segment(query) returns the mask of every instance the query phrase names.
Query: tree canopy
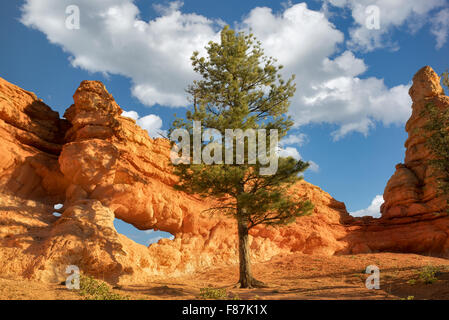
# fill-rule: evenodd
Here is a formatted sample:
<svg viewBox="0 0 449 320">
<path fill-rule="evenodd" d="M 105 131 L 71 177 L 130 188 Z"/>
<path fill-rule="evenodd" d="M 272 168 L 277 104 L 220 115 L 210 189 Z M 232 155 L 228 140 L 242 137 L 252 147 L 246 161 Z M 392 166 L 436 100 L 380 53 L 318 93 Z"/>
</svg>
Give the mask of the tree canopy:
<svg viewBox="0 0 449 320">
<path fill-rule="evenodd" d="M 290 186 L 301 179 L 300 173 L 307 169 L 308 163 L 289 157 L 278 157 L 278 139 L 283 138 L 294 123 L 286 114 L 296 89 L 293 75 L 286 82 L 279 73 L 282 68 L 274 58 L 265 56 L 260 42 L 253 35 L 235 31 L 226 26 L 221 33 L 220 43 L 210 42 L 206 48 L 207 56 L 202 58 L 198 52 L 194 52 L 191 58 L 194 71 L 201 77 L 195 81 L 186 89 L 193 107 L 187 112 L 185 119 L 178 118 L 174 121 L 169 133 L 173 133 L 176 129 L 184 129 L 189 133 L 190 141 L 195 140 L 195 130 L 203 131 L 206 140 L 201 142 L 201 154 L 214 159 L 213 164 L 195 161 L 194 143 L 190 145 L 189 162 L 176 164 L 174 172 L 181 178 L 175 188 L 190 193 L 217 199 L 218 205 L 209 210 L 215 213 L 222 213 L 235 217 L 238 225 L 240 263 L 240 284 L 243 288 L 261 284 L 252 277 L 249 268 L 248 231 L 259 224 L 280 225 L 293 222 L 297 217 L 311 213 L 312 205 L 309 200 L 293 198 L 287 191 Z M 263 173 L 269 163 L 276 160 L 276 170 L 267 175 Z M 231 139 L 227 139 L 227 130 L 234 130 Z M 254 135 L 257 135 L 257 152 L 256 145 Z M 221 160 L 223 155 L 227 156 L 225 161 Z"/>
</svg>

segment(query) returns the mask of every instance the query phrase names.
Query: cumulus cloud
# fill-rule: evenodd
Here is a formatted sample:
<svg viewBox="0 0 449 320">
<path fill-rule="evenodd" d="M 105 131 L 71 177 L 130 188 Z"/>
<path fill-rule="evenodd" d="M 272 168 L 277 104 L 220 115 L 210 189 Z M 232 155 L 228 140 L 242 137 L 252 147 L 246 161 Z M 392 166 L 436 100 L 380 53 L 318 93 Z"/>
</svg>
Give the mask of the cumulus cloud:
<svg viewBox="0 0 449 320">
<path fill-rule="evenodd" d="M 436 15 L 432 21 L 431 33 L 435 36 L 436 40 L 436 49 L 441 49 L 445 44 L 447 40 L 449 32 L 449 8 L 445 8 L 447 9 L 442 10 Z"/>
<path fill-rule="evenodd" d="M 143 21 L 133 0 L 104 0 L 100 2 L 77 0 L 81 15 L 80 30 L 65 29 L 65 8 L 74 1 L 68 0 L 26 0 L 22 8 L 21 20 L 24 25 L 39 30 L 45 34 L 50 42 L 60 46 L 69 54 L 72 65 L 89 71 L 123 75 L 132 80 L 132 94 L 144 104 L 151 106 L 157 104 L 170 107 L 184 106 L 188 105 L 184 88 L 196 78 L 191 66 L 190 57 L 193 51 L 198 50 L 204 55 L 204 47 L 210 40 L 218 42 L 220 27 L 224 22 L 193 13 L 183 13 L 181 1 L 172 2 L 164 7 L 155 6 L 161 16 L 149 21 Z M 363 60 L 357 57 L 349 50 L 340 53 L 339 49 L 344 43 L 344 34 L 331 23 L 323 12 L 310 10 L 305 3 L 294 4 L 289 3 L 280 13 L 275 13 L 268 7 L 255 7 L 235 26 L 240 30 L 251 30 L 262 42 L 267 54 L 277 58 L 280 64 L 284 65 L 283 73 L 285 78 L 296 73 L 297 92 L 289 109 L 297 127 L 311 123 L 325 123 L 338 124 L 338 129 L 333 133 L 334 139 L 338 139 L 353 131 L 365 134 L 378 122 L 388 125 L 392 123 L 404 123 L 410 114 L 410 99 L 407 94 L 408 84 L 388 88 L 381 79 L 360 77 L 368 69 Z M 414 5 L 411 10 L 409 5 L 404 5 L 406 11 L 428 12 L 433 5 Z M 333 5 L 346 6 L 352 5 L 353 1 L 332 1 Z M 157 118 L 147 118 L 148 123 L 157 124 Z M 147 121 L 139 119 L 143 126 Z M 429 0 L 430 4 L 438 0 Z"/>
<path fill-rule="evenodd" d="M 374 199 L 372 201 L 369 207 L 368 207 L 364 209 L 349 213 L 353 216 L 356 217 L 371 216 L 377 218 L 381 217 L 380 210 L 380 206 L 383 204 L 384 200 L 382 195 L 376 195 Z"/>
<path fill-rule="evenodd" d="M 214 27 L 214 21 L 196 14 L 183 14 L 179 9 L 182 3 L 176 2 L 165 9 L 159 5 L 158 10 L 163 15 L 151 21 L 140 20 L 138 7 L 130 0 L 105 0 L 101 1 L 81 0 L 76 2 L 80 10 L 80 30 L 70 30 L 65 27 L 65 8 L 73 4 L 73 0 L 27 0 L 23 6 L 21 21 L 25 25 L 39 30 L 45 34 L 50 42 L 59 45 L 70 54 L 72 65 L 90 71 L 123 75 L 132 79 L 132 93 L 142 102 L 147 105 L 161 104 L 165 106 L 186 106 L 186 100 L 184 89 L 195 76 L 190 65 L 190 57 L 194 50 L 200 50 L 211 40 L 218 40 L 218 29 Z"/>
<path fill-rule="evenodd" d="M 288 147 L 284 148 L 280 147 L 278 151 L 278 155 L 281 157 L 292 157 L 297 160 L 301 160 L 305 161 L 302 157 L 297 149 L 293 147 Z M 312 171 L 313 172 L 319 172 L 319 165 L 313 161 L 309 160 L 308 159 L 309 166 L 308 170 Z"/>
<path fill-rule="evenodd" d="M 290 134 L 281 140 L 280 144 L 283 145 L 294 145 L 301 146 L 308 142 L 308 138 L 306 134 L 302 133 L 298 133 L 300 134 Z"/>
<path fill-rule="evenodd" d="M 301 160 L 302 159 L 301 156 L 296 148 L 290 147 L 286 147 L 288 148 L 280 148 L 279 153 L 278 153 L 280 157 L 292 157 L 297 160 Z"/>
<path fill-rule="evenodd" d="M 284 66 L 283 73 L 286 78 L 292 74 L 296 74 L 297 93 L 293 99 L 290 112 L 297 126 L 313 123 L 335 123 L 339 125 L 339 129 L 332 134 L 336 141 L 350 132 L 357 131 L 366 135 L 377 121 L 386 125 L 404 123 L 411 115 L 411 100 L 408 94 L 409 84 L 388 88 L 384 83 L 383 79 L 373 78 L 363 79 L 359 76 L 366 71 L 367 67 L 362 59 L 356 57 L 352 51 L 345 51 L 333 59 L 328 57 L 337 52 L 337 47 L 343 43 L 343 33 L 335 28 L 327 19 L 324 13 L 310 10 L 302 3 L 290 7 L 280 14 L 274 14 L 270 8 L 254 8 L 243 22 L 242 27 L 249 29 L 263 42 L 267 54 L 278 58 L 280 63 Z"/>
<path fill-rule="evenodd" d="M 323 12 L 329 12 L 329 5 L 331 6 L 350 9 L 355 26 L 349 30 L 350 35 L 349 46 L 355 49 L 365 51 L 371 51 L 379 48 L 386 47 L 397 49 L 398 45 L 392 41 L 388 34 L 394 29 L 406 25 L 412 33 L 417 31 L 425 24 L 424 19 L 431 16 L 433 10 L 440 8 L 446 4 L 446 0 L 397 0 L 393 1 L 387 0 L 325 0 L 323 8 Z M 370 6 L 374 6 L 379 9 L 379 29 L 371 28 L 367 28 L 367 20 L 370 20 L 371 10 L 367 9 Z M 438 42 L 438 35 L 434 33 Z"/>
<path fill-rule="evenodd" d="M 159 116 L 152 114 L 143 117 L 139 117 L 139 114 L 135 111 L 124 111 L 121 116 L 128 117 L 134 119 L 139 126 L 147 131 L 150 137 L 156 138 L 168 135 L 166 131 L 161 129 L 163 124 L 162 120 Z"/>
<path fill-rule="evenodd" d="M 305 107 L 297 110 L 298 122 L 307 117 L 307 110 L 311 108 L 319 108 L 321 112 L 309 113 L 310 117 L 307 122 L 331 122 L 339 123 L 341 127 L 332 133 L 334 140 L 338 140 L 350 132 L 357 131 L 367 136 L 370 129 L 375 126 L 375 121 L 381 122 L 385 125 L 404 123 L 411 116 L 411 100 L 408 94 L 408 91 L 411 84 L 395 86 L 389 90 L 385 85 L 383 79 L 379 79 L 371 77 L 366 79 L 361 79 L 357 77 L 339 77 L 324 82 L 316 86 L 316 91 L 314 94 L 304 98 Z"/>
</svg>

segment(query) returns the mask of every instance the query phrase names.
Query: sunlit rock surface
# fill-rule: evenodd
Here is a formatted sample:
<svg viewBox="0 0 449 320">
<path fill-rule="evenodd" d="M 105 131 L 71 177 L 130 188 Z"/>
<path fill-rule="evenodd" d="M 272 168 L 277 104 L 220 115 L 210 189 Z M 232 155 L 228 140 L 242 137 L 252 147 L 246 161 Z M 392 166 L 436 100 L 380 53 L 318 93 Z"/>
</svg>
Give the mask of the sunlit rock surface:
<svg viewBox="0 0 449 320">
<path fill-rule="evenodd" d="M 141 283 L 156 275 L 177 275 L 220 264 L 234 264 L 238 262 L 235 221 L 203 212 L 213 205 L 212 201 L 199 199 L 173 189 L 176 180 L 169 160 L 170 144 L 166 139 L 153 139 L 131 119 L 121 116 L 122 111 L 101 82 L 84 80 L 74 94 L 74 104 L 67 109 L 62 119 L 34 95 L 0 78 L 0 255 L 0 273 L 54 282 L 65 280 L 67 265 L 77 265 L 81 271 L 111 282 L 128 283 Z M 443 107 L 449 107 L 448 97 L 444 96 L 433 71 L 428 67 L 418 72 L 410 92 L 413 99 L 413 114 L 407 125 L 409 136 L 405 163 L 400 165 L 386 187 L 381 219 L 350 217 L 343 202 L 337 201 L 318 187 L 302 180 L 288 191 L 297 197 L 310 199 L 315 205 L 314 213 L 282 228 L 257 227 L 251 230 L 250 244 L 253 261 L 263 261 L 282 253 L 298 252 L 321 255 L 384 251 L 410 252 L 448 256 L 449 218 L 433 214 L 442 210 L 443 201 L 437 197 L 426 161 L 429 156 L 420 137 L 413 134 L 413 128 L 422 126 L 424 120 L 419 117 L 420 110 L 428 99 Z M 175 236 L 173 240 L 163 239 L 147 248 L 116 232 L 113 222 L 116 217 L 142 230 L 155 229 L 169 232 Z M 53 216 L 56 203 L 64 203 L 60 217 Z"/>
</svg>

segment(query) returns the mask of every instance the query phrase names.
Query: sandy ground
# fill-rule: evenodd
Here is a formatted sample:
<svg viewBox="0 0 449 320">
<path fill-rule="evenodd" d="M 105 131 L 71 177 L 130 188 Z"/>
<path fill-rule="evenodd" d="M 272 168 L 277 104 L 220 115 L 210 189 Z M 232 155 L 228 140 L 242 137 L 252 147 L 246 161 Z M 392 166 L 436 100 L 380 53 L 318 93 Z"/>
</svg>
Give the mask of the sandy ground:
<svg viewBox="0 0 449 320">
<path fill-rule="evenodd" d="M 322 256 L 297 254 L 278 256 L 267 262 L 255 264 L 252 269 L 256 278 L 269 284 L 269 288 L 255 289 L 238 289 L 234 287 L 238 279 L 237 266 L 214 268 L 183 277 L 156 279 L 152 282 L 144 285 L 117 288 L 113 291 L 128 296 L 132 299 L 199 299 L 200 288 L 210 287 L 227 289 L 230 296 L 237 296 L 241 299 L 405 299 L 449 299 L 449 260 L 410 254 L 381 253 L 346 256 Z M 0 277 L 0 299 L 25 299 L 27 300 L 82 299 L 77 293 L 66 289 L 63 285 L 42 283 L 34 281 L 6 279 Z M 365 281 L 368 276 L 365 272 L 367 265 L 377 265 L 380 270 L 380 290 L 370 290 L 365 287 Z M 439 268 L 435 283 L 426 284 L 418 278 L 425 266 L 435 266 Z"/>
</svg>

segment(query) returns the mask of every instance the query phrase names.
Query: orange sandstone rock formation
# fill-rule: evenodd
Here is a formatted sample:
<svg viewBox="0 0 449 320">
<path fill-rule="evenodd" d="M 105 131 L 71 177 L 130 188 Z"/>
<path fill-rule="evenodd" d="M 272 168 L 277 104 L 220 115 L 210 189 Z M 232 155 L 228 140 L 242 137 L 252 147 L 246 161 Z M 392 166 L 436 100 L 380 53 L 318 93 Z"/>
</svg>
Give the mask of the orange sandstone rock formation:
<svg viewBox="0 0 449 320">
<path fill-rule="evenodd" d="M 170 143 L 164 139 L 153 139 L 131 119 L 120 116 L 122 111 L 101 82 L 84 80 L 74 94 L 74 104 L 67 109 L 62 120 L 32 94 L 2 80 L 1 97 L 3 140 L 1 144 L 5 158 L 2 174 L 0 205 L 1 244 L 0 251 L 0 272 L 17 274 L 49 281 L 60 281 L 66 278 L 65 269 L 68 265 L 77 265 L 85 272 L 114 282 L 131 283 L 141 282 L 154 275 L 179 274 L 214 265 L 238 262 L 236 227 L 233 220 L 212 216 L 204 211 L 213 204 L 209 201 L 201 200 L 173 189 L 176 180 L 169 161 Z M 331 254 L 344 248 L 345 244 L 337 240 L 346 234 L 342 222 L 351 219 L 343 203 L 336 201 L 321 189 L 303 181 L 291 189 L 297 197 L 309 197 L 315 204 L 315 215 L 301 219 L 301 223 L 278 229 L 259 227 L 252 230 L 250 241 L 254 261 L 266 260 L 277 254 L 295 251 L 307 253 Z M 121 219 L 142 230 L 157 229 L 172 233 L 176 237 L 172 241 L 164 239 L 148 247 L 137 244 L 116 232 L 113 223 L 115 218 Z M 61 217 L 53 217 L 53 205 L 60 202 L 64 203 Z M 27 134 L 34 138 L 21 138 Z"/>
<path fill-rule="evenodd" d="M 29 199 L 61 199 L 60 192 L 66 188 L 66 182 L 58 169 L 57 159 L 62 147 L 65 132 L 69 126 L 68 122 L 59 118 L 59 114 L 53 111 L 33 94 L 17 87 L 0 78 L 0 155 L 0 192 L 12 193 L 18 196 Z"/>
<path fill-rule="evenodd" d="M 0 162 L 0 275 L 10 274 L 50 281 L 63 281 L 66 277 L 65 271 L 68 265 L 77 265 L 82 271 L 111 282 L 128 283 L 140 283 L 157 275 L 176 275 L 219 264 L 233 264 L 238 262 L 236 226 L 233 220 L 211 215 L 203 211 L 213 205 L 211 201 L 199 199 L 173 189 L 176 180 L 169 161 L 170 143 L 164 139 L 153 139 L 131 119 L 121 116 L 122 111 L 101 82 L 84 80 L 74 94 L 74 104 L 67 109 L 62 119 L 34 95 L 0 79 L 0 147 L 2 155 Z M 251 231 L 250 244 L 253 261 L 267 260 L 276 255 L 294 252 L 325 255 L 383 251 L 426 253 L 447 256 L 448 218 L 432 215 L 442 208 L 431 181 L 425 161 L 427 154 L 419 137 L 411 134 L 407 144 L 406 161 L 387 185 L 381 219 L 364 218 L 356 219 L 349 215 L 344 205 L 319 188 L 304 181 L 297 184 L 289 191 L 296 196 L 309 198 L 315 206 L 313 215 L 300 218 L 293 224 L 280 228 L 258 226 Z M 422 108 L 425 99 L 433 99 L 444 106 L 449 105 L 431 70 L 425 69 L 416 75 L 411 93 L 414 102 L 412 118 L 407 125 L 407 131 L 423 124 L 417 109 Z M 155 229 L 170 232 L 175 236 L 174 240 L 163 239 L 147 248 L 116 232 L 113 222 L 117 217 L 142 230 Z M 61 217 L 52 216 L 55 203 L 64 203 Z"/>
<path fill-rule="evenodd" d="M 446 213 L 446 200 L 438 194 L 435 171 L 427 162 L 434 156 L 426 146 L 426 132 L 423 128 L 429 119 L 425 116 L 425 107 L 428 103 L 432 103 L 439 108 L 444 109 L 449 108 L 449 97 L 445 96 L 438 75 L 427 65 L 417 72 L 413 79 L 413 84 L 409 91 L 413 102 L 412 109 L 412 114 L 406 125 L 406 130 L 409 136 L 405 144 L 406 150 L 404 163 L 396 165 L 396 171 L 387 183 L 383 196 L 385 201 L 381 207 L 382 218 L 378 219 L 367 219 L 363 222 L 355 221 L 360 226 L 351 226 L 347 239 L 350 249 L 354 252 L 375 252 L 384 251 L 421 253 L 449 257 L 449 217 Z"/>
<path fill-rule="evenodd" d="M 442 109 L 449 108 L 449 97 L 445 96 L 438 75 L 428 66 L 421 69 L 413 78 L 413 84 L 410 89 L 409 93 L 413 101 L 412 110 L 412 114 L 406 125 L 406 130 L 409 136 L 405 144 L 406 150 L 404 164 L 398 164 L 395 173 L 388 182 L 384 194 L 384 203 L 381 210 L 383 218 L 395 219 L 418 216 L 436 213 L 444 211 L 446 204 L 444 199 L 438 196 L 437 184 L 435 179 L 436 173 L 433 168 L 427 163 L 432 157 L 431 151 L 425 146 L 426 140 L 426 133 L 424 127 L 428 120 L 424 115 L 426 105 L 432 103 Z"/>
</svg>

